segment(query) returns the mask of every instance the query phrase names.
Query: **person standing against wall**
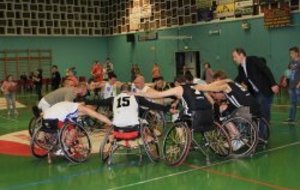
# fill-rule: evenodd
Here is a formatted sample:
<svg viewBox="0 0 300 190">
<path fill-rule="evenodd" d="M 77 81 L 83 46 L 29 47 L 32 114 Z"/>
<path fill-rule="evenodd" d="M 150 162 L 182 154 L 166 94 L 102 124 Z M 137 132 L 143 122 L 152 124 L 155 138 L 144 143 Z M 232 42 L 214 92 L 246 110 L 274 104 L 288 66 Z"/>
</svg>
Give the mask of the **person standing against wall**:
<svg viewBox="0 0 300 190">
<path fill-rule="evenodd" d="M 263 117 L 269 122 L 271 118 L 271 105 L 273 100 L 274 92 L 276 95 L 279 91 L 279 87 L 276 83 L 273 75 L 271 71 L 267 66 L 262 60 L 261 58 L 254 56 L 247 56 L 245 50 L 241 48 L 235 48 L 232 52 L 232 58 L 234 62 L 238 65 L 238 75 L 235 80 L 237 82 L 243 84 L 247 86 L 249 91 L 253 94 L 260 106 L 260 110 Z"/>
<path fill-rule="evenodd" d="M 212 82 L 213 82 L 213 77 L 214 73 L 212 69 L 211 70 L 211 65 L 207 62 L 205 63 L 204 64 L 204 69 L 203 76 L 203 80 L 208 84 Z"/>
<path fill-rule="evenodd" d="M 1 90 L 5 96 L 8 113 L 7 112 L 8 116 L 14 115 L 12 114 L 17 115 L 18 113 L 16 109 L 16 97 L 17 83 L 13 81 L 13 77 L 12 75 L 8 75 L 6 78 L 6 79 L 1 86 Z"/>
<path fill-rule="evenodd" d="M 53 91 L 59 88 L 61 82 L 61 78 L 60 74 L 58 70 L 58 67 L 55 65 L 53 65 L 51 69 L 51 90 Z"/>
<path fill-rule="evenodd" d="M 95 61 L 91 69 L 91 74 L 93 78 L 94 82 L 102 82 L 104 77 L 104 73 L 103 68 L 99 61 Z"/>
<path fill-rule="evenodd" d="M 35 70 L 33 77 L 32 77 L 34 85 L 35 85 L 35 88 L 38 99 L 39 101 L 42 97 L 42 88 L 43 80 L 42 73 L 42 69 L 39 69 Z"/>
<path fill-rule="evenodd" d="M 297 108 L 297 104 L 300 100 L 300 52 L 298 47 L 291 47 L 289 50 L 291 61 L 289 65 L 290 66 L 289 85 L 289 90 L 288 90 L 290 98 L 290 104 L 291 104 L 289 112 L 289 118 L 284 122 L 289 123 L 294 123 L 296 119 Z"/>
<path fill-rule="evenodd" d="M 152 82 L 154 82 L 154 78 L 155 79 L 161 76 L 160 69 L 157 63 L 153 63 L 155 64 L 153 65 L 151 73 L 152 77 Z"/>
</svg>

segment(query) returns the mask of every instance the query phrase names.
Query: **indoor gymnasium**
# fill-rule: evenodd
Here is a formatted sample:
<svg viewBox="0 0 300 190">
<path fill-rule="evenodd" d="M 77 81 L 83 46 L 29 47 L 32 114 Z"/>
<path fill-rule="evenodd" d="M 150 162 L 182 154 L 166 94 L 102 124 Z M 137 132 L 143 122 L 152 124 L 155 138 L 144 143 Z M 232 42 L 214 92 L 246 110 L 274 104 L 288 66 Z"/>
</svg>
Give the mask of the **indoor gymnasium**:
<svg viewBox="0 0 300 190">
<path fill-rule="evenodd" d="M 194 189 L 293 190 L 300 189 L 300 178 L 296 171 L 300 170 L 300 103 L 300 0 L 1 0 L 0 7 L 0 190 L 81 189 Z"/>
</svg>

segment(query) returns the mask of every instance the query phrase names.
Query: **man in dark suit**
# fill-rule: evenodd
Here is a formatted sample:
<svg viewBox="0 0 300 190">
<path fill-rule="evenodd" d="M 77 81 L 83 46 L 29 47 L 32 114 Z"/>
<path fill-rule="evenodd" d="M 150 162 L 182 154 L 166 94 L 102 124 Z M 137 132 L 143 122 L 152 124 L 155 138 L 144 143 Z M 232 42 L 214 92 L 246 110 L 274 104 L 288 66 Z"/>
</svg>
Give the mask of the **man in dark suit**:
<svg viewBox="0 0 300 190">
<path fill-rule="evenodd" d="M 238 66 L 238 75 L 235 80 L 236 81 L 247 86 L 249 90 L 255 97 L 259 104 L 262 115 L 267 121 L 270 121 L 270 114 L 271 106 L 273 99 L 273 95 L 279 92 L 279 87 L 276 83 L 273 75 L 271 71 L 267 66 L 265 62 L 260 57 L 250 56 L 246 56 L 246 52 L 241 48 L 237 48 L 232 51 L 232 56 L 233 60 Z"/>
</svg>

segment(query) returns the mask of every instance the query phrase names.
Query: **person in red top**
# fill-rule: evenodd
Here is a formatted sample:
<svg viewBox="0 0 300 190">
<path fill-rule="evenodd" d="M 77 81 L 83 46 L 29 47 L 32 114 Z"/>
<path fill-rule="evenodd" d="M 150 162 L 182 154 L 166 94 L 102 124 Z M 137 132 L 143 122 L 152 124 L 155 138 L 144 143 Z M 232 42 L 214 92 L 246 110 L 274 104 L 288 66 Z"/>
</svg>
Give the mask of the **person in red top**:
<svg viewBox="0 0 300 190">
<path fill-rule="evenodd" d="M 91 72 L 91 74 L 93 77 L 94 82 L 99 82 L 103 81 L 103 79 L 104 73 L 103 68 L 100 63 L 99 61 L 95 61 L 95 62 L 92 67 Z"/>
<path fill-rule="evenodd" d="M 17 88 L 17 83 L 13 81 L 13 77 L 12 75 L 8 75 L 3 83 L 1 87 L 1 91 L 3 92 L 4 96 L 5 96 L 8 113 L 8 116 L 13 115 L 11 114 L 17 115 L 18 113 L 16 109 L 16 101 L 15 97 Z"/>
</svg>

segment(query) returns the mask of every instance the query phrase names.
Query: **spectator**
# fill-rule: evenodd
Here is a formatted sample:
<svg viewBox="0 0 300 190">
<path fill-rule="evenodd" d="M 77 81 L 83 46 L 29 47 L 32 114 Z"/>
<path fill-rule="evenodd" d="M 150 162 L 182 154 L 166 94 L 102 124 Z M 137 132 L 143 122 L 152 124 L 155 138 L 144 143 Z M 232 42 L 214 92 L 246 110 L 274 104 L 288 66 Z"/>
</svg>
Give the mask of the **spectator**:
<svg viewBox="0 0 300 190">
<path fill-rule="evenodd" d="M 104 72 L 104 79 L 107 80 L 109 79 L 109 74 L 112 73 L 113 73 L 113 65 L 110 59 L 111 58 L 107 58 L 104 64 L 104 70 L 103 68 Z"/>
<path fill-rule="evenodd" d="M 137 76 L 141 74 L 140 70 L 137 64 L 132 64 L 131 71 L 131 81 L 134 81 Z"/>
<path fill-rule="evenodd" d="M 104 73 L 103 68 L 100 63 L 99 61 L 95 61 L 91 69 L 91 74 L 93 78 L 94 82 L 101 82 L 103 81 Z"/>
<path fill-rule="evenodd" d="M 157 63 L 154 63 L 153 67 L 152 68 L 151 75 L 152 73 L 152 82 L 154 82 L 154 79 L 160 77 L 161 76 L 160 69 Z"/>
<path fill-rule="evenodd" d="M 211 68 L 210 64 L 209 64 L 207 61 L 204 65 L 203 80 L 208 84 L 212 82 L 213 81 L 213 77 L 214 73 L 212 69 Z"/>
<path fill-rule="evenodd" d="M 55 65 L 53 65 L 51 69 L 51 89 L 52 91 L 58 89 L 60 85 L 61 81 L 61 77 L 59 71 L 58 72 L 58 67 Z"/>
<path fill-rule="evenodd" d="M 8 75 L 3 83 L 1 87 L 1 91 L 3 92 L 4 96 L 5 96 L 8 113 L 7 112 L 8 116 L 14 115 L 17 115 L 18 113 L 16 109 L 16 97 L 17 83 L 13 81 L 13 77 L 12 75 Z"/>
<path fill-rule="evenodd" d="M 300 55 L 299 48 L 297 47 L 293 47 L 289 49 L 290 59 L 291 57 L 290 68 L 289 87 L 289 92 L 290 100 L 291 104 L 289 112 L 289 118 L 284 122 L 290 123 L 294 123 L 296 118 L 297 108 L 297 104 L 300 100 Z"/>
<path fill-rule="evenodd" d="M 33 84 L 34 82 L 36 93 L 39 101 L 42 97 L 42 81 L 43 83 L 42 71 L 41 69 L 36 69 L 38 70 L 35 70 L 33 77 L 32 75 Z"/>
<path fill-rule="evenodd" d="M 25 72 L 22 72 L 21 76 L 20 74 L 20 77 L 22 88 L 23 93 L 25 93 L 27 89 L 27 85 L 28 79 L 27 74 L 26 76 Z"/>
</svg>

